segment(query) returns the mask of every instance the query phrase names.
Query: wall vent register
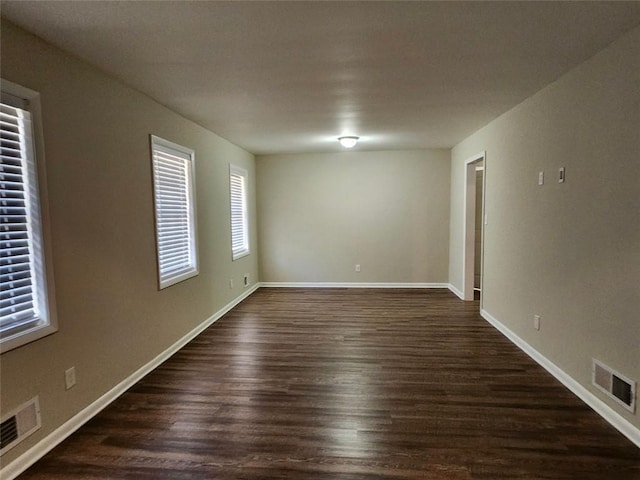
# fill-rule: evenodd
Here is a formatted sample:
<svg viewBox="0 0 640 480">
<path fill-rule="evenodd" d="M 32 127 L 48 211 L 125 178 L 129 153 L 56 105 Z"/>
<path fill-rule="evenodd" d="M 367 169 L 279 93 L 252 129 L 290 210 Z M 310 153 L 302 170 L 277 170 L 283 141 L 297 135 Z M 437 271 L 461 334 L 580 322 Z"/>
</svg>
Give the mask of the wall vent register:
<svg viewBox="0 0 640 480">
<path fill-rule="evenodd" d="M 5 453 L 37 430 L 41 427 L 41 421 L 39 403 L 38 397 L 36 396 L 5 416 L 0 423 L 0 455 Z"/>
<path fill-rule="evenodd" d="M 636 382 L 630 380 L 601 362 L 593 358 L 592 371 L 592 383 L 600 390 L 631 412 L 635 412 L 636 394 Z"/>
</svg>

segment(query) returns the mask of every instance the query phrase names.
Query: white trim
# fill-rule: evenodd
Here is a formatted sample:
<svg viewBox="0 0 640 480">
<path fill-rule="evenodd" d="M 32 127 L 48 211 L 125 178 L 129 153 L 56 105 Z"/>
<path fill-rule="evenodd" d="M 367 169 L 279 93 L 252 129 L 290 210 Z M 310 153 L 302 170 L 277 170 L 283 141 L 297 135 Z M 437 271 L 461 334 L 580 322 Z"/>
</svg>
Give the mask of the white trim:
<svg viewBox="0 0 640 480">
<path fill-rule="evenodd" d="M 572 377 L 560 368 L 485 310 L 481 308 L 480 315 L 535 361 L 544 368 L 579 398 L 621 433 L 637 446 L 640 447 L 640 429 L 637 428 L 579 383 Z"/>
<path fill-rule="evenodd" d="M 636 382 L 615 370 L 598 359 L 592 358 L 592 366 L 591 385 L 603 393 L 609 398 L 624 408 L 632 413 L 635 413 L 636 395 Z M 609 390 L 604 388 L 596 382 L 596 365 L 610 374 L 610 380 L 612 381 L 614 376 L 624 381 L 630 385 L 631 391 L 631 404 L 627 404 L 613 394 L 612 388 L 612 384 L 609 385 Z"/>
<path fill-rule="evenodd" d="M 251 289 L 247 290 L 222 308 L 149 362 L 143 366 L 74 416 L 40 441 L 15 459 L 0 470 L 0 480 L 13 480 L 101 411 L 123 394 L 132 386 L 178 351 L 203 331 L 253 293 L 259 288 L 259 284 L 255 284 Z"/>
<path fill-rule="evenodd" d="M 476 166 L 472 164 L 482 160 L 486 169 L 486 151 L 483 151 L 465 160 L 464 165 L 463 218 L 463 255 L 462 290 L 463 294 L 461 298 L 464 300 L 469 301 L 474 299 L 474 273 L 475 241 L 475 220 L 476 200 L 475 196 L 476 182 Z M 483 188 L 483 213 L 482 231 L 484 232 L 484 206 L 485 188 Z M 486 183 L 486 176 L 483 176 L 483 187 Z M 483 268 L 481 259 L 481 273 Z M 473 191 L 473 195 L 468 194 Z"/>
<path fill-rule="evenodd" d="M 464 300 L 464 296 L 462 292 L 456 287 L 452 284 L 448 284 L 447 288 L 453 293 L 457 296 L 462 300 Z"/>
<path fill-rule="evenodd" d="M 193 277 L 199 275 L 198 237 L 197 226 L 195 153 L 192 149 L 164 139 L 150 133 L 151 161 L 152 165 L 154 216 L 158 277 L 158 288 L 161 290 Z M 168 181 L 172 182 L 172 189 L 183 188 L 187 196 L 186 201 L 186 215 L 188 222 L 186 233 L 188 237 L 188 263 L 181 262 L 179 270 L 163 274 L 162 267 L 161 242 L 168 240 L 161 233 L 160 227 L 162 208 L 160 201 L 166 193 L 160 185 Z M 170 175 L 159 182 L 163 170 L 161 156 L 166 155 L 183 160 L 186 171 L 184 183 Z M 174 223 L 171 228 L 177 227 Z"/>
<path fill-rule="evenodd" d="M 229 181 L 230 221 L 231 247 L 232 257 L 232 262 L 250 254 L 249 233 L 249 225 L 248 202 L 247 194 L 248 184 L 248 171 L 244 168 L 233 164 L 229 164 Z M 233 216 L 234 208 L 232 180 L 234 176 L 242 178 L 241 185 L 241 192 L 242 233 L 243 246 L 241 250 L 234 250 L 233 246 L 234 242 Z"/>
<path fill-rule="evenodd" d="M 40 321 L 32 323 L 30 327 L 20 331 L 6 332 L 0 340 L 0 353 L 4 353 L 57 332 L 58 328 L 52 248 L 48 198 L 46 166 L 40 93 L 0 77 L 0 91 L 18 99 L 27 101 L 28 105 L 24 105 L 20 108 L 30 114 L 30 142 L 24 146 L 30 151 L 26 156 L 27 165 L 24 184 L 29 185 L 29 194 L 35 196 L 35 201 L 28 201 L 30 241 L 32 275 L 35 280 L 34 287 L 35 298 L 40 310 Z"/>
<path fill-rule="evenodd" d="M 259 287 L 274 288 L 360 288 L 441 288 L 446 289 L 450 285 L 446 283 L 363 283 L 341 282 L 261 282 Z"/>
<path fill-rule="evenodd" d="M 39 402 L 39 397 L 38 395 L 28 400 L 10 412 L 4 415 L 0 420 L 3 424 L 8 419 L 19 414 L 31 406 L 33 406 L 36 421 L 34 426 L 27 431 L 23 432 L 19 432 L 22 430 L 20 421 L 17 417 L 16 420 L 17 435 L 15 439 L 2 448 L 0 450 L 0 456 L 3 455 L 31 435 L 41 428 L 42 423 L 41 418 Z"/>
<path fill-rule="evenodd" d="M 242 250 L 244 251 L 234 255 L 232 252 L 232 261 L 235 261 L 247 256 L 249 256 L 251 252 L 247 249 L 248 250 Z"/>
</svg>

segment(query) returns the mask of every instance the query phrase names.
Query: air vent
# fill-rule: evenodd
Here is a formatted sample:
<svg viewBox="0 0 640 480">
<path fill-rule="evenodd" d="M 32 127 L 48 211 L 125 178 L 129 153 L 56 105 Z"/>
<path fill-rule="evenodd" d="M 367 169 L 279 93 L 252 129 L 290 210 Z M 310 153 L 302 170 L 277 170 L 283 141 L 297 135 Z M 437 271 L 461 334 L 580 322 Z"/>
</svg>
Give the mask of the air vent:
<svg viewBox="0 0 640 480">
<path fill-rule="evenodd" d="M 633 413 L 635 410 L 635 402 L 636 382 L 630 380 L 596 359 L 593 359 L 592 374 L 592 383 L 599 389 L 612 398 L 617 402 Z"/>
<path fill-rule="evenodd" d="M 14 416 L 8 419 L 0 424 L 0 449 L 3 449 L 11 444 L 15 440 L 18 438 L 16 417 Z"/>
<path fill-rule="evenodd" d="M 41 424 L 39 402 L 38 397 L 36 396 L 19 407 L 4 417 L 0 423 L 0 455 L 2 455 L 40 428 Z"/>
</svg>

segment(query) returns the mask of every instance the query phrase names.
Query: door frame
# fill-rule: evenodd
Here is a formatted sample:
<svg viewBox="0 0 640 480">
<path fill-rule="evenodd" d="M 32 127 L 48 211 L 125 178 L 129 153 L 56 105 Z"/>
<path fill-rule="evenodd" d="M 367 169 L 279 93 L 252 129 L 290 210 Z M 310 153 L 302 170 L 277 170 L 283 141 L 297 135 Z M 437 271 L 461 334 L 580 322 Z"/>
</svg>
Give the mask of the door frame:
<svg viewBox="0 0 640 480">
<path fill-rule="evenodd" d="M 483 181 L 482 210 L 483 213 L 481 235 L 482 235 L 481 250 L 481 290 L 482 290 L 484 263 L 484 229 L 486 222 L 486 214 L 485 209 L 487 166 L 486 155 L 486 151 L 483 151 L 465 160 L 464 205 L 463 240 L 464 241 L 463 254 L 463 300 L 469 301 L 474 299 L 474 276 L 475 254 L 475 228 L 476 206 L 476 171 L 475 164 L 480 161 L 483 161 L 484 169 Z"/>
</svg>

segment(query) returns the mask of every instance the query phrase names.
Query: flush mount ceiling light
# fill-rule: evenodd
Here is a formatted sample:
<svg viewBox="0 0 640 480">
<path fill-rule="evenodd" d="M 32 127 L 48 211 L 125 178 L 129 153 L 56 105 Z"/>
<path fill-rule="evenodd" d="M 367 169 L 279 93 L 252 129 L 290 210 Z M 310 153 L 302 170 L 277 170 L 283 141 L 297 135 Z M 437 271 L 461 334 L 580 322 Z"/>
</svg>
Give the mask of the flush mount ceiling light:
<svg viewBox="0 0 640 480">
<path fill-rule="evenodd" d="M 343 136 L 338 138 L 338 140 L 343 147 L 346 148 L 353 148 L 356 144 L 359 139 L 359 137 L 355 136 Z"/>
</svg>

